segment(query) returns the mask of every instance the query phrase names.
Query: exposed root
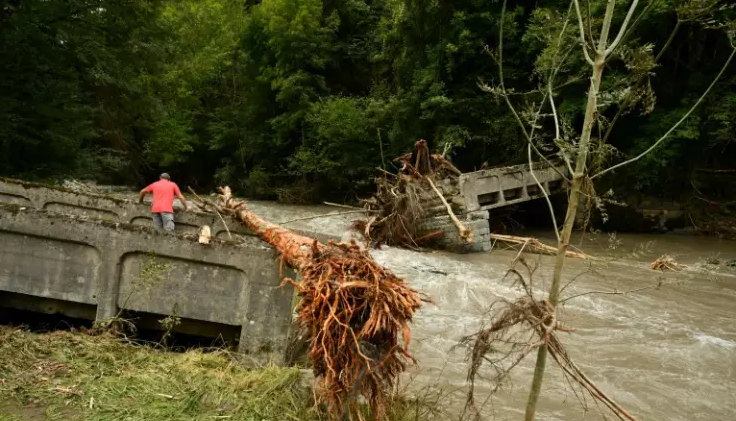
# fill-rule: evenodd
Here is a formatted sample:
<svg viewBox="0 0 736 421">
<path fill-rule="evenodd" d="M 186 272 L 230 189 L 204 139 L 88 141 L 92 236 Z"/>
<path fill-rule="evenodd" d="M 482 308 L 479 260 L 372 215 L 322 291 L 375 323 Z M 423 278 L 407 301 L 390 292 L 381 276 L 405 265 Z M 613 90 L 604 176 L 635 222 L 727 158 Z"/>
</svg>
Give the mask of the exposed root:
<svg viewBox="0 0 736 421">
<path fill-rule="evenodd" d="M 609 409 L 619 420 L 638 421 L 632 415 L 603 392 L 588 378 L 572 360 L 558 336 L 558 332 L 574 332 L 574 329 L 564 325 L 556 317 L 555 309 L 548 300 L 535 298 L 532 283 L 533 270 L 521 259 L 522 264 L 528 269 L 528 282 L 515 268 L 508 271 L 514 276 L 525 292 L 524 296 L 513 301 L 501 300 L 494 303 L 491 307 L 491 318 L 488 326 L 476 333 L 462 339 L 461 344 L 467 347 L 467 360 L 469 360 L 468 379 L 470 386 L 467 403 L 467 409 L 480 415 L 475 403 L 474 383 L 484 364 L 489 364 L 494 372 L 492 379 L 494 387 L 490 393 L 495 393 L 512 370 L 537 347 L 546 346 L 550 355 L 562 370 L 568 382 L 574 389 L 576 396 L 580 397 L 577 388 L 586 392 L 598 402 Z M 581 404 L 586 405 L 581 398 Z"/>
<path fill-rule="evenodd" d="M 375 179 L 377 190 L 373 197 L 363 201 L 364 208 L 372 212 L 373 217 L 354 222 L 354 228 L 363 234 L 368 242 L 376 246 L 386 244 L 414 248 L 421 245 L 442 235 L 437 232 L 427 235 L 419 235 L 416 222 L 427 215 L 420 202 L 425 198 L 437 196 L 455 224 L 458 228 L 461 238 L 467 242 L 472 242 L 472 232 L 463 226 L 456 216 L 442 193 L 435 184 L 436 180 L 444 178 L 455 178 L 461 174 L 459 170 L 440 154 L 430 154 L 426 141 L 422 139 L 416 142 L 414 151 L 400 156 L 393 161 L 402 165 L 397 175 L 381 169 L 383 175 Z"/>
<path fill-rule="evenodd" d="M 300 272 L 300 282 L 286 278 L 283 283 L 295 286 L 300 298 L 297 321 L 309 333 L 310 341 L 308 356 L 313 363 L 313 371 L 321 386 L 321 393 L 317 398 L 326 403 L 331 417 L 336 420 L 357 412 L 356 398 L 358 393 L 365 397 L 375 419 L 386 419 L 386 406 L 397 376 L 406 369 L 407 364 L 416 360 L 407 352 L 410 339 L 409 323 L 422 304 L 419 294 L 407 286 L 403 280 L 374 261 L 366 251 L 356 244 L 324 244 L 264 220 L 248 209 L 245 203 L 233 199 L 229 187 L 221 189 L 220 200 L 216 207 L 222 212 L 231 214 L 250 228 L 279 252 L 283 260 Z M 399 335 L 403 335 L 403 343 L 399 343 Z"/>
<path fill-rule="evenodd" d="M 420 204 L 419 196 L 422 192 L 422 186 L 414 182 L 404 175 L 399 175 L 395 181 L 388 178 L 376 178 L 377 191 L 373 197 L 363 202 L 363 206 L 372 213 L 372 217 L 365 220 L 356 220 L 353 227 L 363 234 L 368 242 L 377 246 L 384 244 L 408 247 L 417 247 L 421 245 L 415 222 L 423 216 L 424 212 Z"/>
<path fill-rule="evenodd" d="M 650 265 L 651 269 L 656 270 L 664 271 L 665 270 L 679 271 L 683 269 L 687 268 L 687 265 L 681 264 L 675 261 L 673 257 L 667 254 L 664 254 L 657 259 Z"/>
<path fill-rule="evenodd" d="M 352 397 L 360 393 L 366 398 L 376 419 L 384 419 L 387 401 L 397 376 L 406 369 L 406 362 L 415 361 L 408 351 L 410 336 L 408 325 L 414 313 L 422 304 L 418 295 L 399 278 L 379 265 L 368 256 L 366 251 L 356 246 L 337 244 L 314 256 L 313 261 L 302 267 L 300 284 L 288 278 L 284 282 L 293 285 L 301 298 L 297 320 L 308 329 L 312 340 L 308 355 L 313 364 L 314 376 L 321 379 L 324 393 L 322 397 L 328 404 L 329 411 L 334 417 L 351 412 L 349 407 L 355 403 Z M 399 334 L 403 334 L 403 345 L 398 342 Z"/>
</svg>

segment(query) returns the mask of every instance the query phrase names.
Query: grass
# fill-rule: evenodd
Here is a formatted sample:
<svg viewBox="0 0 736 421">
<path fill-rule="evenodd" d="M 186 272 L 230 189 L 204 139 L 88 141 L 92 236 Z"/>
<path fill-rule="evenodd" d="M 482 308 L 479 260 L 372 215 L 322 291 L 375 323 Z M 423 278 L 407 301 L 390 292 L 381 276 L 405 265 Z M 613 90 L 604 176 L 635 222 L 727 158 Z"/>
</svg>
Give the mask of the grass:
<svg viewBox="0 0 736 421">
<path fill-rule="evenodd" d="M 268 367 L 249 369 L 239 364 L 226 351 L 207 353 L 197 350 L 175 353 L 129 343 L 109 335 L 93 336 L 75 332 L 31 333 L 21 329 L 0 326 L 0 421 L 35 420 L 163 421 L 168 420 L 289 420 L 316 421 L 326 420 L 325 415 L 314 407 L 311 391 L 307 391 L 303 385 L 300 370 L 293 368 Z M 435 412 L 423 404 L 399 400 L 391 407 L 390 421 L 431 420 Z"/>
</svg>

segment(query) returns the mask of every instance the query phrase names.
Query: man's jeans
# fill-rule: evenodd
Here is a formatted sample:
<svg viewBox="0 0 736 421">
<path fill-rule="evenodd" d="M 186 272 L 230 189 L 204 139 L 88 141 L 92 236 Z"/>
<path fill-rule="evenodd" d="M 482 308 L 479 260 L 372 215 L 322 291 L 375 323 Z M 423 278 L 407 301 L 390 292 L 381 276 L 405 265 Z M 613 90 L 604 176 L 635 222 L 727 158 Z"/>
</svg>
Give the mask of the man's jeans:
<svg viewBox="0 0 736 421">
<path fill-rule="evenodd" d="M 153 213 L 152 216 L 154 227 L 158 229 L 164 229 L 168 231 L 174 231 L 175 227 L 174 220 L 174 214 L 167 212 L 162 212 L 158 213 Z"/>
</svg>

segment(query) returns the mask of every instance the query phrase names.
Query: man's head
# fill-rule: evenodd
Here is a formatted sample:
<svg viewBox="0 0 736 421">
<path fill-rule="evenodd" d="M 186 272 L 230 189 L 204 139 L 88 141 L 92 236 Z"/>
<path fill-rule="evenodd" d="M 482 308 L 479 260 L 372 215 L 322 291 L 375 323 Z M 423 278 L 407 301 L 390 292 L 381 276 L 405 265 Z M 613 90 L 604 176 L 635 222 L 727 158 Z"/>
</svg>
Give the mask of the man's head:
<svg viewBox="0 0 736 421">
<path fill-rule="evenodd" d="M 163 173 L 160 175 L 160 179 L 165 180 L 170 180 L 170 175 L 167 173 Z"/>
</svg>

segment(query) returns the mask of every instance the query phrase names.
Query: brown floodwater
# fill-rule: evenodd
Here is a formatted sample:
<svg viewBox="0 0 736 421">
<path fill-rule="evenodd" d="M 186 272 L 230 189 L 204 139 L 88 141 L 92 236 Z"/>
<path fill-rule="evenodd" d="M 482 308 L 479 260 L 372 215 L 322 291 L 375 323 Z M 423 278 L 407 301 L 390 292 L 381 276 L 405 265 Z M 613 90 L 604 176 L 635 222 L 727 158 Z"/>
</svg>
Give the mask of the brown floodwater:
<svg viewBox="0 0 736 421">
<path fill-rule="evenodd" d="M 560 311 L 560 319 L 577 332 L 560 335 L 573 359 L 602 390 L 641 420 L 736 420 L 736 270 L 724 264 L 736 258 L 736 244 L 712 238 L 662 235 L 620 235 L 611 237 L 603 234 L 576 240 L 580 248 L 603 259 L 599 262 L 567 259 L 565 269 L 565 281 L 578 278 L 564 290 L 563 298 L 591 291 L 625 291 L 661 283 L 662 287 L 625 295 L 588 294 L 566 301 Z M 457 255 L 442 252 L 420 253 L 395 249 L 375 252 L 379 261 L 407 278 L 415 288 L 431 295 L 437 305 L 427 305 L 419 314 L 413 326 L 413 352 L 420 362 L 412 371 L 411 387 L 416 390 L 428 385 L 455 392 L 448 417 L 454 417 L 462 411 L 468 367 L 463 349 L 453 349 L 459 339 L 478 330 L 487 318 L 487 307 L 500 298 L 512 299 L 522 294 L 504 274 L 516 253 L 497 245 L 490 254 Z M 533 368 L 534 353 L 515 370 L 508 383 L 489 400 L 488 394 L 494 384 L 487 380 L 476 381 L 476 396 L 486 419 L 521 420 Z M 567 384 L 552 361 L 544 384 L 537 419 L 550 420 L 600 420 L 604 419 L 588 396 L 586 405 L 581 404 L 571 388 Z M 677 273 L 663 273 L 649 269 L 650 263 L 665 252 L 690 267 Z M 534 275 L 536 286 L 546 286 L 551 278 L 552 258 L 529 255 L 526 259 L 539 265 Z M 534 233 L 553 245 L 548 233 Z M 721 261 L 719 266 L 705 262 Z"/>
</svg>

